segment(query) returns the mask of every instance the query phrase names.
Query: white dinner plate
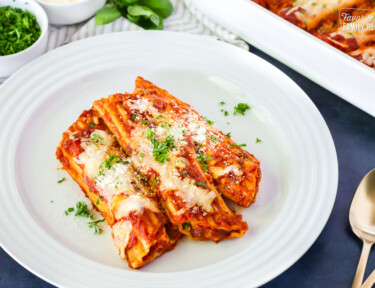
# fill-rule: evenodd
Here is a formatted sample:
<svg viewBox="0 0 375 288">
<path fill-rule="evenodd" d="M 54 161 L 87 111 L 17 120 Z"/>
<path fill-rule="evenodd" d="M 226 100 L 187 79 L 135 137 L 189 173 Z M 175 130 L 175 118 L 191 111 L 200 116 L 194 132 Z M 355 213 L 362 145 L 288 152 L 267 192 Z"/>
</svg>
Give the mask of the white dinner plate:
<svg viewBox="0 0 375 288">
<path fill-rule="evenodd" d="M 358 61 L 301 29 L 250 0 L 184 0 L 188 5 L 216 23 L 224 27 L 275 58 L 359 108 L 375 117 L 375 105 L 374 94 L 375 70 Z"/>
<path fill-rule="evenodd" d="M 62 287 L 174 287 L 254 287 L 265 283 L 284 271 L 303 255 L 322 231 L 334 204 L 338 180 L 338 169 L 335 148 L 329 131 L 320 113 L 302 90 L 284 74 L 263 60 L 241 49 L 206 37 L 170 32 L 124 32 L 95 37 L 72 43 L 52 51 L 30 63 L 4 83 L 0 90 L 0 242 L 3 248 L 22 265 L 46 281 Z M 249 230 L 243 238 L 214 243 L 184 239 L 171 251 L 139 270 L 131 270 L 119 257 L 110 237 L 110 228 L 106 226 L 102 235 L 94 235 L 83 220 L 63 212 L 83 198 L 83 194 L 66 172 L 62 171 L 54 153 L 62 134 L 76 119 L 83 110 L 91 107 L 93 101 L 116 92 L 132 92 L 135 79 L 139 74 L 191 105 L 224 132 L 232 132 L 232 138 L 238 143 L 247 143 L 246 149 L 260 159 L 263 175 L 256 203 L 247 209 L 234 208 L 249 223 Z M 245 116 L 233 115 L 233 107 L 239 103 L 248 103 L 251 107 Z M 228 110 L 230 115 L 225 117 L 220 109 Z M 63 177 L 67 179 L 60 184 L 56 182 Z M 224 106 L 219 105 L 220 100 L 226 102 Z"/>
</svg>

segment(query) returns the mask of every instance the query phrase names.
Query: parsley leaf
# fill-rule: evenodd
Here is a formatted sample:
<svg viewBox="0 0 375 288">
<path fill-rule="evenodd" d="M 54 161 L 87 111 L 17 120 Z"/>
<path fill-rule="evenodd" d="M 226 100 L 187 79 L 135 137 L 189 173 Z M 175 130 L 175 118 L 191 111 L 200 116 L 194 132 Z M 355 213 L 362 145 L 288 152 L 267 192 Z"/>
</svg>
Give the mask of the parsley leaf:
<svg viewBox="0 0 375 288">
<path fill-rule="evenodd" d="M 234 146 L 241 147 L 245 147 L 248 145 L 244 144 L 240 144 L 232 143 L 229 145 Z"/>
<path fill-rule="evenodd" d="M 251 108 L 250 107 L 248 104 L 244 103 L 238 103 L 240 104 L 236 104 L 238 105 L 234 107 L 234 111 L 233 115 L 239 114 L 244 115 L 245 115 L 245 111 Z"/>
<path fill-rule="evenodd" d="M 95 133 L 92 133 L 91 136 L 92 140 L 98 141 L 99 142 L 103 144 L 107 144 L 102 138 Z"/>
<path fill-rule="evenodd" d="M 229 137 L 231 136 L 231 132 L 226 133 L 228 134 L 224 134 L 224 136 Z"/>
<path fill-rule="evenodd" d="M 92 120 L 89 125 L 89 127 L 94 128 L 95 128 L 95 124 Z"/>
<path fill-rule="evenodd" d="M 87 204 L 85 202 L 81 201 L 78 201 L 76 205 L 77 210 L 75 214 L 75 216 L 87 217 L 88 218 L 92 219 L 93 217 L 88 208 Z"/>
<path fill-rule="evenodd" d="M 191 225 L 191 224 L 187 222 L 183 222 L 185 223 L 182 223 L 183 230 L 184 230 L 188 229 Z"/>
<path fill-rule="evenodd" d="M 69 213 L 74 211 L 74 209 L 75 208 L 71 207 L 66 210 L 65 211 L 65 215 L 68 215 Z"/>
<path fill-rule="evenodd" d="M 197 186 L 201 186 L 207 188 L 207 185 L 203 182 L 197 182 L 196 184 Z"/>
<path fill-rule="evenodd" d="M 224 101 L 220 101 L 222 102 L 218 102 L 220 103 L 218 104 L 222 106 L 226 104 L 225 103 Z"/>
<path fill-rule="evenodd" d="M 106 220 L 104 219 L 100 219 L 102 220 L 91 221 L 87 223 L 89 227 L 89 228 L 93 228 L 95 229 L 94 234 L 100 234 L 104 231 L 99 227 L 98 223 L 104 222 Z"/>
<path fill-rule="evenodd" d="M 168 159 L 169 161 L 169 157 L 167 157 L 168 152 L 175 148 L 174 143 L 174 136 L 170 135 L 163 141 L 165 142 L 160 142 L 156 139 L 152 137 L 151 142 L 153 145 L 153 156 L 155 159 L 157 161 L 164 164 Z"/>
<path fill-rule="evenodd" d="M 206 118 L 208 117 L 203 117 L 203 118 L 209 125 L 213 125 L 214 123 L 215 122 L 208 119 Z"/>
<path fill-rule="evenodd" d="M 197 161 L 198 159 L 202 165 L 204 173 L 205 172 L 209 171 L 207 169 L 207 160 L 208 162 L 211 158 L 202 153 L 199 153 L 197 157 Z"/>
<path fill-rule="evenodd" d="M 131 115 L 130 119 L 133 120 L 137 117 L 137 113 L 136 115 L 135 113 Z"/>
<path fill-rule="evenodd" d="M 65 181 L 66 180 L 64 176 L 63 178 L 57 181 L 57 183 L 61 183 Z"/>
<path fill-rule="evenodd" d="M 0 56 L 11 55 L 22 51 L 26 49 L 32 45 L 37 41 L 41 34 L 41 29 L 36 19 L 35 15 L 31 14 L 29 11 L 18 8 L 13 8 L 9 6 L 1 7 L 0 8 Z"/>
<path fill-rule="evenodd" d="M 256 143 L 260 143 L 262 140 L 258 138 L 256 138 Z"/>
</svg>

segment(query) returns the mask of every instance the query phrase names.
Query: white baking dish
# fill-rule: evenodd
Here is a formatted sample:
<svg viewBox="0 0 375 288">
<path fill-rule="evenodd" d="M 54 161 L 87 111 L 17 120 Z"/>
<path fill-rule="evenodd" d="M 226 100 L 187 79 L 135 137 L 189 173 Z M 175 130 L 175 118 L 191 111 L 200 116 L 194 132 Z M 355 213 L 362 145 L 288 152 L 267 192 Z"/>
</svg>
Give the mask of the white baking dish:
<svg viewBox="0 0 375 288">
<path fill-rule="evenodd" d="M 260 6 L 250 0 L 185 0 L 189 7 L 197 10 L 218 24 L 238 35 L 253 45 L 304 75 L 342 98 L 375 117 L 375 71 L 363 64 L 313 36 Z"/>
</svg>

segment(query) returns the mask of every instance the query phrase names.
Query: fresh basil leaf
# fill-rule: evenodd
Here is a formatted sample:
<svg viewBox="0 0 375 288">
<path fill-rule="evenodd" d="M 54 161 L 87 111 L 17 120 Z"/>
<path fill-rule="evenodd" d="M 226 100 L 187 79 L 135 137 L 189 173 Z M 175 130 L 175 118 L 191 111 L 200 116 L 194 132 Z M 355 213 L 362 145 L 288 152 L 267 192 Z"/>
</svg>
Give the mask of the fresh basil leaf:
<svg viewBox="0 0 375 288">
<path fill-rule="evenodd" d="M 134 17 L 135 16 L 145 16 L 143 17 L 149 18 L 153 15 L 155 14 L 151 9 L 145 6 L 136 5 L 132 5 L 127 8 L 128 14 L 129 14 Z"/>
<path fill-rule="evenodd" d="M 138 23 L 140 20 L 140 16 L 132 16 L 128 14 L 127 17 L 127 19 L 131 22 L 135 24 L 139 24 Z"/>
<path fill-rule="evenodd" d="M 137 4 L 149 7 L 152 10 L 162 18 L 164 19 L 168 17 L 172 14 L 173 10 L 173 6 L 170 0 L 139 0 L 137 3 Z"/>
<path fill-rule="evenodd" d="M 134 23 L 135 23 L 141 27 L 148 30 L 162 30 L 163 28 L 163 22 L 162 18 L 149 8 L 145 6 L 137 5 L 132 5 L 127 8 L 128 15 L 127 13 L 127 16 L 128 20 Z"/>
<path fill-rule="evenodd" d="M 104 7 L 97 12 L 95 18 L 95 24 L 98 25 L 104 25 L 112 22 L 117 19 L 121 17 L 121 14 L 119 10 L 114 6 L 106 6 L 108 7 Z"/>
</svg>

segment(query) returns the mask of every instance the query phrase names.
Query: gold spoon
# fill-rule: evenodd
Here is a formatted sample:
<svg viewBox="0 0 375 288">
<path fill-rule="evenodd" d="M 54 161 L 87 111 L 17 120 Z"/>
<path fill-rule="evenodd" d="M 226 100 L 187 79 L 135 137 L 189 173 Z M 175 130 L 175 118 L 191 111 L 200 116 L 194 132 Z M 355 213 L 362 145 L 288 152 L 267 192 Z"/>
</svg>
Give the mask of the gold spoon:
<svg viewBox="0 0 375 288">
<path fill-rule="evenodd" d="M 375 240 L 375 169 L 372 169 L 363 179 L 359 185 L 352 201 L 349 213 L 349 219 L 352 230 L 357 236 L 363 240 L 363 246 L 355 277 L 351 288 L 357 288 L 361 287 L 366 266 L 371 247 Z"/>
</svg>

